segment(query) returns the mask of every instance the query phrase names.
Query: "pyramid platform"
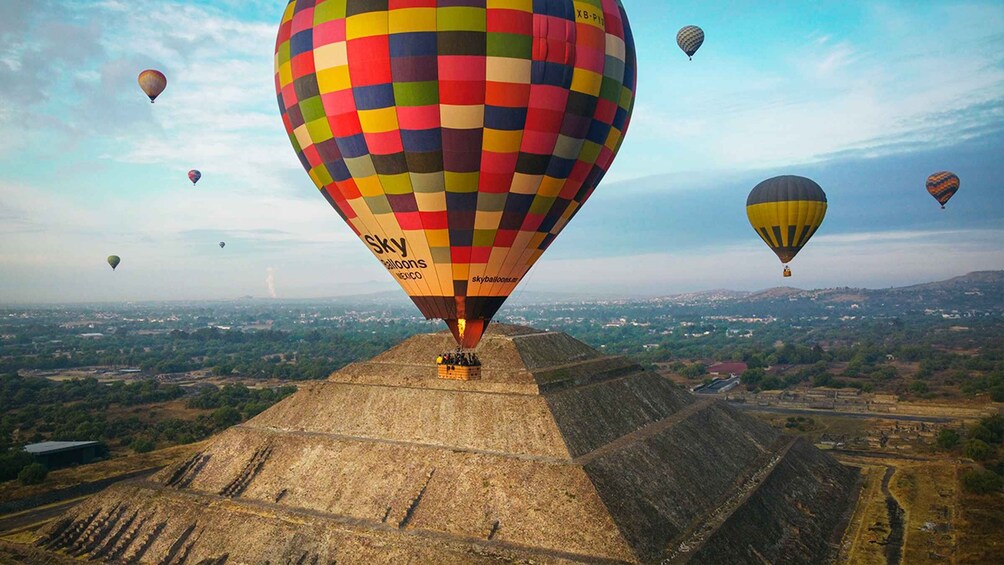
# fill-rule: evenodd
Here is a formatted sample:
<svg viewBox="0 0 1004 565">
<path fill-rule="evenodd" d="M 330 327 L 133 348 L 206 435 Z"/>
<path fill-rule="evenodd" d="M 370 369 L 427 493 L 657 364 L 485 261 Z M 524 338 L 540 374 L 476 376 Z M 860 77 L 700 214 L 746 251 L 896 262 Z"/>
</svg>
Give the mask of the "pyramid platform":
<svg viewBox="0 0 1004 565">
<path fill-rule="evenodd" d="M 783 436 L 769 426 L 718 401 L 696 397 L 627 358 L 604 355 L 565 334 L 495 324 L 477 348 L 483 365 L 480 381 L 439 380 L 434 355 L 454 347 L 450 333 L 417 335 L 371 360 L 349 365 L 322 382 L 312 383 L 251 420 L 214 437 L 202 452 L 145 480 L 122 482 L 88 499 L 46 528 L 38 544 L 50 550 L 100 561 L 167 564 L 282 563 L 702 563 L 820 563 L 832 554 L 857 496 L 857 474 L 802 440 Z"/>
</svg>

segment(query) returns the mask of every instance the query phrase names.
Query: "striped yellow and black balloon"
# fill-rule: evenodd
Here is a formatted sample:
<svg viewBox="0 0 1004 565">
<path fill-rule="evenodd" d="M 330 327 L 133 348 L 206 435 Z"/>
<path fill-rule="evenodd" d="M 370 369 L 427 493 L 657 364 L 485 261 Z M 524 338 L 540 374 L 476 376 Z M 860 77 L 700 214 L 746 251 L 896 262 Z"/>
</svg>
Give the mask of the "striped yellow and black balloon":
<svg viewBox="0 0 1004 565">
<path fill-rule="evenodd" d="M 941 204 L 941 208 L 944 209 L 946 204 L 954 195 L 959 190 L 960 184 L 959 176 L 949 171 L 941 171 L 933 174 L 928 177 L 926 184 L 927 191 Z"/>
<path fill-rule="evenodd" d="M 827 210 L 827 201 L 825 193 L 817 183 L 808 178 L 791 175 L 784 175 L 762 181 L 753 188 L 748 197 L 746 209 L 748 218 L 755 231 L 785 264 L 791 261 L 809 240 L 821 224 Z M 790 271 L 785 267 L 785 276 L 790 276 Z"/>
</svg>

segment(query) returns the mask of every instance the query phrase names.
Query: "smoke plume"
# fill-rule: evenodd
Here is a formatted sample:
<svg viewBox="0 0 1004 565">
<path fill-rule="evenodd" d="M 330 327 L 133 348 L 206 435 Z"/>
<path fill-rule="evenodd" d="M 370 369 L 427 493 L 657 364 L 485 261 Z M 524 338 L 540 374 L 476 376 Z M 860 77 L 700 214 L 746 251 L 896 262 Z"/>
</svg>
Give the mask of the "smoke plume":
<svg viewBox="0 0 1004 565">
<path fill-rule="evenodd" d="M 266 270 L 267 274 L 265 281 L 269 294 L 271 298 L 277 298 L 277 295 L 275 287 L 275 271 L 277 270 L 272 267 L 268 267 Z"/>
</svg>

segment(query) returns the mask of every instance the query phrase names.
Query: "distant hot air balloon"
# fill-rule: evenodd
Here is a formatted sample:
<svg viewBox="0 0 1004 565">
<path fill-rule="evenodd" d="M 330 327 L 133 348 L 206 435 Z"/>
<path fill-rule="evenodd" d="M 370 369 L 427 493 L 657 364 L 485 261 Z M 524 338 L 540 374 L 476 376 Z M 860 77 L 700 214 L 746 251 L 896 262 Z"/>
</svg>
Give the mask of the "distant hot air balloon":
<svg viewBox="0 0 1004 565">
<path fill-rule="evenodd" d="M 159 71 L 152 69 L 148 69 L 141 72 L 138 77 L 138 82 L 140 86 L 150 99 L 151 103 L 163 92 L 167 84 L 167 80 L 164 74 Z"/>
<path fill-rule="evenodd" d="M 112 267 L 113 271 L 120 264 L 121 260 L 119 256 L 115 255 L 110 255 L 107 259 L 108 264 Z"/>
<path fill-rule="evenodd" d="M 756 185 L 748 196 L 746 209 L 749 221 L 754 229 L 785 265 L 783 276 L 790 276 L 790 270 L 786 264 L 791 261 L 812 236 L 822 223 L 827 207 L 826 195 L 817 183 L 807 178 L 797 176 L 787 175 L 767 179 Z"/>
<path fill-rule="evenodd" d="M 193 169 L 188 172 L 188 177 L 194 185 L 199 181 L 202 175 L 200 171 Z"/>
<path fill-rule="evenodd" d="M 960 185 L 959 177 L 953 173 L 948 171 L 942 171 L 933 174 L 928 177 L 926 183 L 927 191 L 941 204 L 941 208 L 944 209 L 946 204 L 959 189 Z"/>
<path fill-rule="evenodd" d="M 218 244 L 221 249 L 225 247 L 226 243 L 222 241 Z"/>
<path fill-rule="evenodd" d="M 523 2 L 474 7 L 451 5 L 430 10 L 405 2 L 387 4 L 328 0 L 323 10 L 312 0 L 290 0 L 282 19 L 275 48 L 275 82 L 282 119 L 298 158 L 326 200 L 389 271 L 426 317 L 444 319 L 460 345 L 474 348 L 492 317 L 528 271 L 596 188 L 620 147 L 634 103 L 636 53 L 625 13 L 618 0 Z"/>
<path fill-rule="evenodd" d="M 691 60 L 692 57 L 702 45 L 705 37 L 704 32 L 699 26 L 689 25 L 679 29 L 677 36 L 677 41 L 678 45 L 688 56 Z"/>
</svg>

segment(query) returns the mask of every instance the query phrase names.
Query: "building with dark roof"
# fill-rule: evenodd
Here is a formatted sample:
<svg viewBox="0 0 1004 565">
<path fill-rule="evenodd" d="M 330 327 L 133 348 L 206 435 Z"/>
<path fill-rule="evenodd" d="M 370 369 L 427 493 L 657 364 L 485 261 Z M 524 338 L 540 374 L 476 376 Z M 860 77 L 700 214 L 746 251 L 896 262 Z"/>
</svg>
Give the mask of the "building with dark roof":
<svg viewBox="0 0 1004 565">
<path fill-rule="evenodd" d="M 34 456 L 38 461 L 50 469 L 54 469 L 79 464 L 86 464 L 102 456 L 105 450 L 104 446 L 99 441 L 47 441 L 44 442 L 26 445 L 23 449 Z"/>
</svg>

